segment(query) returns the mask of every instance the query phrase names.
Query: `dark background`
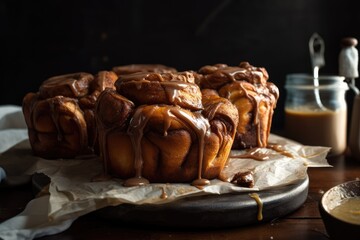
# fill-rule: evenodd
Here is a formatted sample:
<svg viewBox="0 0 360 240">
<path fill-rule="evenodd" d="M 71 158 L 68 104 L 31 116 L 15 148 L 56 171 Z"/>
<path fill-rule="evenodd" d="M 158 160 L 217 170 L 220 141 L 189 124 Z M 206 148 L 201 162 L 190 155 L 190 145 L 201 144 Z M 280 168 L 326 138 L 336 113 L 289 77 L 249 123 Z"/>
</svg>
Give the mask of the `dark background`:
<svg viewBox="0 0 360 240">
<path fill-rule="evenodd" d="M 1 47 L 0 96 L 0 105 L 9 104 L 21 105 L 23 96 L 28 92 L 37 90 L 42 81 L 52 76 L 68 73 L 83 71 L 93 73 L 102 70 L 110 69 L 114 66 L 136 63 L 159 63 L 174 67 L 180 70 L 197 70 L 203 65 L 221 63 L 236 65 L 241 61 L 249 61 L 252 65 L 265 67 L 269 73 L 271 81 L 279 87 L 281 96 L 275 114 L 273 124 L 274 129 L 281 128 L 283 121 L 283 106 L 286 94 L 283 87 L 286 74 L 298 72 L 311 73 L 311 68 L 308 44 L 309 39 L 314 32 L 320 33 L 325 42 L 325 50 L 326 66 L 320 70 L 320 74 L 337 74 L 341 38 L 349 36 L 360 38 L 360 13 L 356 0 L 347 1 L 317 0 L 270 0 L 266 1 L 244 0 L 181 0 L 147 1 L 143 0 L 123 1 L 108 0 L 98 1 L 62 1 L 58 0 L 36 1 L 2 0 L 0 4 Z"/>
</svg>

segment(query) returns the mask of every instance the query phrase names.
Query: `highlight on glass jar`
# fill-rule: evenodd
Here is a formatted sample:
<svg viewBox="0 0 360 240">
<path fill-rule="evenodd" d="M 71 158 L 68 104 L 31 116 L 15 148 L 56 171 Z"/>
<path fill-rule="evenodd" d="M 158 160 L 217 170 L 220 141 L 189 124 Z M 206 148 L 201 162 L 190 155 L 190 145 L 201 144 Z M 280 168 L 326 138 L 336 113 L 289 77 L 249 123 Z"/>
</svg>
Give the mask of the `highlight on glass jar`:
<svg viewBox="0 0 360 240">
<path fill-rule="evenodd" d="M 347 144 L 346 140 L 347 126 L 347 106 L 345 96 L 348 86 L 344 81 L 345 78 L 340 76 L 318 76 L 318 86 L 314 84 L 314 77 L 306 74 L 290 74 L 286 76 L 286 82 L 285 87 L 286 91 L 285 112 L 285 133 L 287 137 L 305 145 L 320 146 L 325 146 L 331 148 L 329 155 L 341 155 L 346 149 Z"/>
</svg>

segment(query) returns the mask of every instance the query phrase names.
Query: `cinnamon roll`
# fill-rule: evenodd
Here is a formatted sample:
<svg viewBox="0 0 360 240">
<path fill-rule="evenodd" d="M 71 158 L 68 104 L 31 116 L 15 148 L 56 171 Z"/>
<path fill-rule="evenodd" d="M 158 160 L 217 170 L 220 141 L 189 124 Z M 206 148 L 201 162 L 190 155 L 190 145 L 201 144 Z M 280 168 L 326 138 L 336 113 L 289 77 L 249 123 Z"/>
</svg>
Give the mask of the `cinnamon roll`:
<svg viewBox="0 0 360 240">
<path fill-rule="evenodd" d="M 195 185 L 205 185 L 209 180 L 217 177 L 227 161 L 235 133 L 238 119 L 237 109 L 227 100 L 217 95 L 202 94 L 199 87 L 194 83 L 194 76 L 190 71 L 181 73 L 150 73 L 132 74 L 120 77 L 116 84 L 116 91 L 106 90 L 101 93 L 96 105 L 96 114 L 99 137 L 101 142 L 100 153 L 104 163 L 104 168 L 107 173 L 124 179 L 126 186 L 142 185 L 151 182 L 191 182 Z"/>
<path fill-rule="evenodd" d="M 255 67 L 246 62 L 242 62 L 239 66 L 228 66 L 225 64 L 219 64 L 211 66 L 204 66 L 198 71 L 201 76 L 198 84 L 203 89 L 213 89 L 217 91 L 220 96 L 229 99 L 237 108 L 239 116 L 239 121 L 233 146 L 234 149 L 239 149 L 255 147 L 266 147 L 271 127 L 273 114 L 279 95 L 279 90 L 274 84 L 268 81 L 269 76 L 265 68 Z"/>
<path fill-rule="evenodd" d="M 23 113 L 27 124 L 30 144 L 35 155 L 48 159 L 59 158 L 72 158 L 80 155 L 92 153 L 98 149 L 98 144 L 96 136 L 96 131 L 94 111 L 95 103 L 99 95 L 104 89 L 109 88 L 115 89 L 114 84 L 117 79 L 117 75 L 113 72 L 101 71 L 95 77 L 91 74 L 82 72 L 51 77 L 42 83 L 37 93 L 28 93 L 23 100 Z"/>
</svg>

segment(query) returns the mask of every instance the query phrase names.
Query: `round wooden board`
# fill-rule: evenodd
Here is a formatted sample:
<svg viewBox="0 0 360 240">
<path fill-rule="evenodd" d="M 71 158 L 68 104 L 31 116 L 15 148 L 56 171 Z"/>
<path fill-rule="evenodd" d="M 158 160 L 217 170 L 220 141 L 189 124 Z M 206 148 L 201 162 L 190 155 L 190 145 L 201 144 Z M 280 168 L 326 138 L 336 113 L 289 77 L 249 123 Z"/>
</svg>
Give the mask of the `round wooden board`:
<svg viewBox="0 0 360 240">
<path fill-rule="evenodd" d="M 305 202 L 308 192 L 309 180 L 308 177 L 294 184 L 256 192 L 259 196 L 262 202 L 262 209 L 259 209 L 259 204 L 247 193 L 236 193 L 220 195 L 207 195 L 180 199 L 170 203 L 162 204 L 146 204 L 140 205 L 124 204 L 112 207 L 107 207 L 96 211 L 92 213 L 99 217 L 121 223 L 139 226 L 140 225 L 179 228 L 221 228 L 241 226 L 266 222 L 288 214 L 296 210 Z M 44 187 L 47 179 L 40 175 L 34 175 L 32 183 L 36 192 Z M 263 217 L 261 221 L 258 218 L 259 210 Z"/>
</svg>

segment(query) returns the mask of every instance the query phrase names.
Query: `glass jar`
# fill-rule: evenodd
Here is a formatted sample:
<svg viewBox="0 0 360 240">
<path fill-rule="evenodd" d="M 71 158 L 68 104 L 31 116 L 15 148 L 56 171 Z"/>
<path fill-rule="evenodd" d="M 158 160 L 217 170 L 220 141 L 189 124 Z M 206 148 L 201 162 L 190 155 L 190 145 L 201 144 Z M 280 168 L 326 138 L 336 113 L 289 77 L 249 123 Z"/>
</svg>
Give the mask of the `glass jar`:
<svg viewBox="0 0 360 240">
<path fill-rule="evenodd" d="M 306 145 L 321 146 L 331 147 L 330 155 L 340 155 L 346 150 L 347 116 L 347 106 L 345 96 L 348 86 L 344 81 L 344 77 L 338 76 L 319 76 L 319 82 L 318 86 L 314 86 L 314 77 L 304 74 L 290 74 L 286 76 L 286 83 L 285 87 L 286 91 L 285 114 L 285 133 L 287 137 Z"/>
</svg>

